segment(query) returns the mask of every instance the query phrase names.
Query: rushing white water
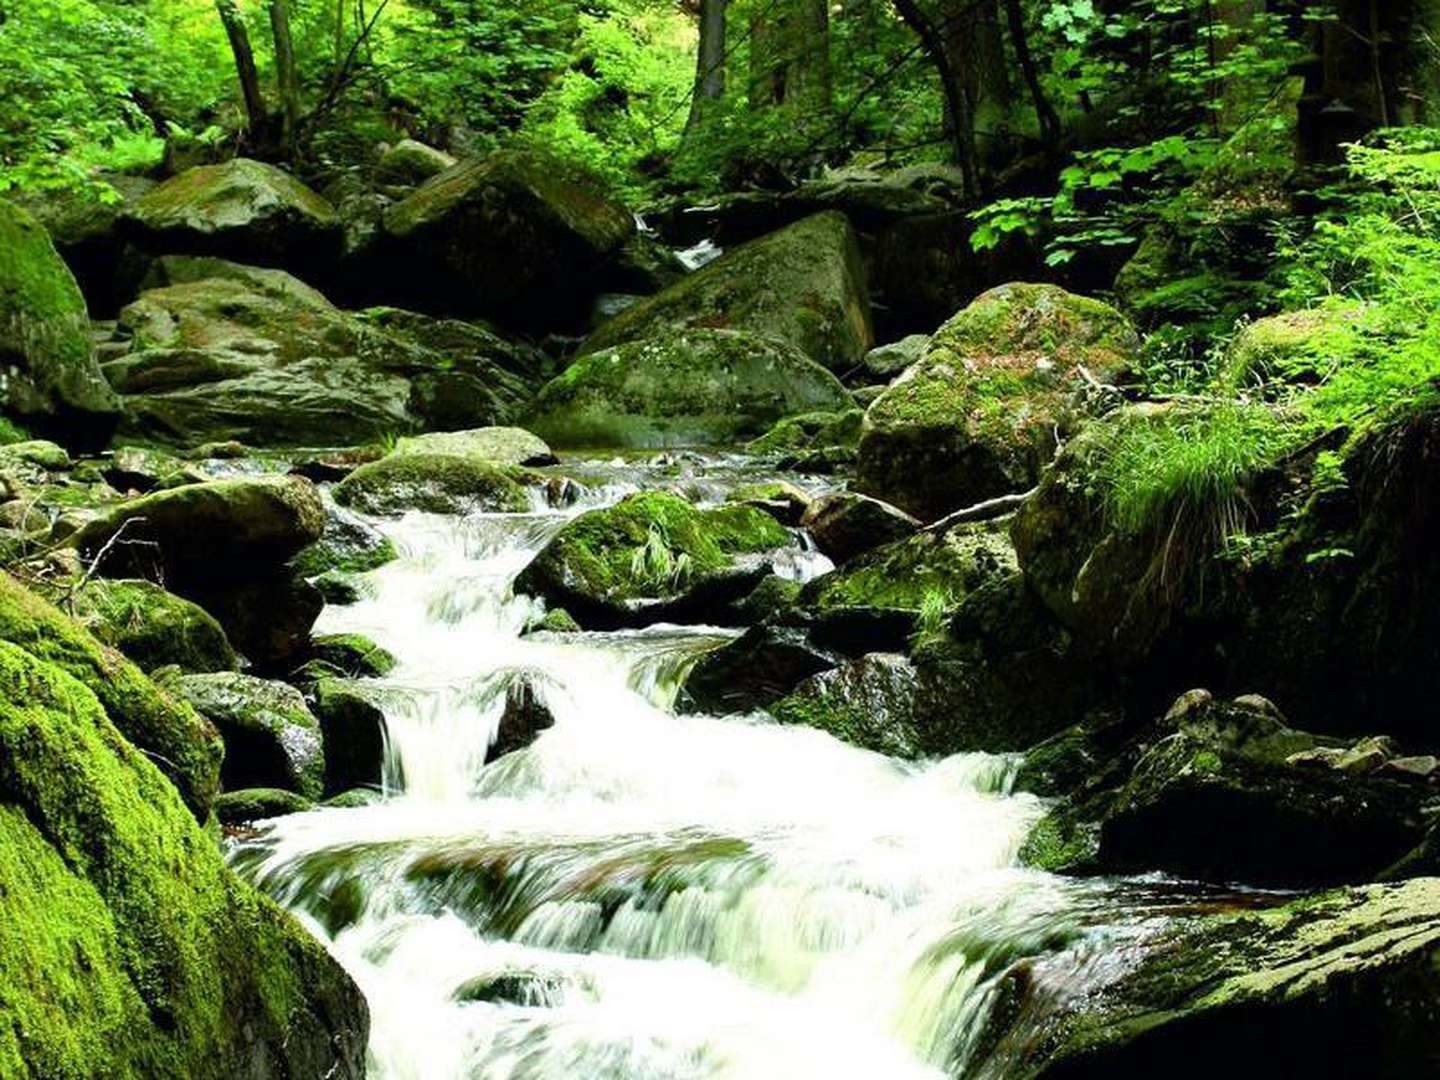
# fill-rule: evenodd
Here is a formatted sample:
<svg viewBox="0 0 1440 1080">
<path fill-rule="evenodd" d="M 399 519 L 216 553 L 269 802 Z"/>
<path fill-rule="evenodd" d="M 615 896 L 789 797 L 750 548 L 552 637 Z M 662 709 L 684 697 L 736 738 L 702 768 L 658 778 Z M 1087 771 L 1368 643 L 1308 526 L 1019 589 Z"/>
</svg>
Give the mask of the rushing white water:
<svg viewBox="0 0 1440 1080">
<path fill-rule="evenodd" d="M 679 677 L 692 659 L 734 631 L 677 626 L 614 634 L 524 635 L 540 609 L 511 590 L 511 581 L 566 518 L 557 511 L 460 519 L 417 515 L 384 525 L 403 557 L 368 576 L 369 595 L 354 606 L 326 609 L 322 629 L 366 632 L 400 658 L 394 673 L 369 685 L 388 717 L 385 797 L 370 807 L 320 810 L 279 820 L 237 853 L 237 864 L 307 920 L 356 978 L 372 1006 L 371 1075 L 408 1080 L 456 1078 L 922 1078 L 985 1071 L 973 1050 L 989 1012 L 995 978 L 1018 958 L 1048 954 L 1066 972 L 1106 954 L 1107 933 L 1087 911 L 1087 887 L 1015 868 L 1015 852 L 1042 808 L 1034 798 L 1007 792 L 1013 761 L 979 754 L 914 765 L 852 748 L 816 731 L 752 719 L 676 716 L 671 707 Z M 556 721 L 529 747 L 485 764 L 511 682 L 525 680 Z M 798 555 L 791 571 L 801 577 L 824 566 Z M 700 478 L 692 490 L 713 496 L 725 485 Z M 610 483 L 594 500 L 617 499 L 626 485 Z"/>
</svg>

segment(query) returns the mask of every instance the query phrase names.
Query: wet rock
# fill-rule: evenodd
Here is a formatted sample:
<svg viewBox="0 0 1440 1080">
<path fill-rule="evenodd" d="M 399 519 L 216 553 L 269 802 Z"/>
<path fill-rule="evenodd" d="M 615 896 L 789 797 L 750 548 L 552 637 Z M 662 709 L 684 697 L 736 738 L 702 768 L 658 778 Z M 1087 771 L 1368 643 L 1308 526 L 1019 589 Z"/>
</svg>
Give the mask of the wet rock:
<svg viewBox="0 0 1440 1080">
<path fill-rule="evenodd" d="M 556 446 L 637 447 L 725 446 L 763 431 L 780 418 L 791 414 L 847 408 L 851 401 L 840 382 L 796 348 L 776 340 L 730 330 L 703 328 L 680 330 L 660 328 L 654 336 L 600 349 L 581 357 L 541 390 L 527 425 Z"/>
<path fill-rule="evenodd" d="M 1085 408 L 1077 408 L 1077 394 L 1092 390 L 1091 383 L 1112 384 L 1127 372 L 1139 349 L 1138 337 L 1120 313 L 1102 303 L 1053 286 L 1016 283 L 985 292 L 935 333 L 922 360 L 906 370 L 866 412 L 857 468 L 856 489 L 887 501 L 924 520 L 933 520 L 956 508 L 1030 488 L 1055 450 L 1055 432 L 1068 433 L 1084 418 Z"/>
<path fill-rule="evenodd" d="M 312 696 L 314 713 L 319 721 L 325 744 L 325 792 L 333 794 L 355 788 L 376 788 L 382 781 L 386 727 L 383 711 L 364 690 L 338 678 L 322 678 L 315 686 Z"/>
<path fill-rule="evenodd" d="M 329 203 L 279 168 L 238 157 L 222 164 L 193 167 L 144 194 L 128 208 L 126 226 L 138 244 L 155 252 L 209 255 L 293 269 L 322 268 L 341 251 L 342 229 L 338 215 Z"/>
<path fill-rule="evenodd" d="M 356 633 L 317 635 L 312 642 L 312 660 L 327 669 L 331 674 L 349 678 L 382 677 L 390 673 L 398 663 L 394 656 L 365 635 Z"/>
<path fill-rule="evenodd" d="M 789 694 L 766 709 L 780 723 L 811 726 L 854 745 L 895 757 L 912 758 L 925 754 L 913 730 L 912 717 L 917 671 L 904 655 L 879 653 L 867 655 L 806 678 Z"/>
<path fill-rule="evenodd" d="M 807 678 L 838 666 L 844 659 L 835 652 L 816 645 L 804 629 L 765 623 L 749 629 L 738 639 L 702 656 L 685 679 L 679 701 L 687 711 L 721 715 L 745 713 L 768 707 L 788 695 Z"/>
<path fill-rule="evenodd" d="M 174 665 L 191 674 L 235 670 L 239 661 L 220 624 L 199 606 L 145 580 L 110 580 L 94 579 L 73 595 L 72 604 L 76 616 L 99 640 L 119 650 L 147 672 L 166 665 Z"/>
<path fill-rule="evenodd" d="M 821 496 L 808 507 L 800 523 L 812 536 L 820 550 L 839 565 L 865 552 L 910 537 L 922 527 L 919 521 L 895 507 L 867 496 L 847 492 Z"/>
<path fill-rule="evenodd" d="M 120 417 L 120 403 L 103 376 L 96 361 L 85 302 L 73 276 L 55 250 L 44 228 L 22 209 L 0 199 L 0 364 L 6 371 L 3 405 L 6 413 L 34 431 L 49 434 L 76 447 L 94 449 L 106 444 Z"/>
<path fill-rule="evenodd" d="M 146 448 L 127 447 L 116 449 L 103 469 L 104 477 L 117 491 L 147 493 L 157 490 L 207 481 L 214 478 L 193 464 L 164 451 Z"/>
<path fill-rule="evenodd" d="M 364 590 L 356 575 L 334 570 L 327 570 L 309 580 L 311 584 L 321 596 L 325 604 L 344 606 L 358 602 L 364 594 Z"/>
<path fill-rule="evenodd" d="M 418 451 L 393 455 L 360 467 L 334 488 L 334 498 L 341 506 L 371 514 L 397 516 L 410 509 L 443 514 L 461 514 L 474 511 L 501 512 L 524 512 L 531 504 L 526 485 L 536 477 L 513 467 L 455 454 Z"/>
<path fill-rule="evenodd" d="M 326 499 L 324 527 L 319 540 L 301 550 L 290 565 L 302 576 L 315 577 L 329 573 L 350 575 L 371 571 L 392 561 L 399 556 L 394 544 L 383 533 L 356 514 Z"/>
<path fill-rule="evenodd" d="M 631 307 L 600 327 L 582 344 L 581 353 L 594 353 L 635 340 L 672 337 L 675 331 L 720 327 L 784 340 L 829 369 L 842 372 L 859 362 L 873 343 L 869 304 L 856 240 L 843 214 L 821 213 L 731 251 L 662 292 Z"/>
<path fill-rule="evenodd" d="M 867 374 L 879 380 L 889 380 L 920 360 L 930 345 L 931 336 L 923 334 L 911 334 L 895 342 L 874 348 L 864 357 L 864 368 Z"/>
<path fill-rule="evenodd" d="M 288 568 L 270 569 L 256 568 L 252 573 L 237 581 L 208 583 L 194 587 L 193 598 L 220 621 L 233 645 L 255 666 L 267 673 L 283 674 L 304 658 L 309 650 L 311 629 L 323 609 L 324 601 L 319 589 Z"/>
<path fill-rule="evenodd" d="M 173 681 L 177 692 L 194 708 L 216 726 L 225 742 L 225 756 L 220 777 L 227 790 L 260 787 L 274 787 L 292 791 L 312 800 L 320 798 L 324 790 L 325 752 L 320 726 L 299 691 L 288 685 L 236 673 L 185 675 Z"/>
<path fill-rule="evenodd" d="M 543 693 L 537 686 L 537 682 L 545 678 L 540 674 L 525 674 L 513 681 L 506 687 L 506 704 L 497 726 L 495 738 L 487 750 L 486 763 L 491 762 L 507 754 L 528 747 L 546 730 L 554 726 L 554 717 L 544 702 Z"/>
<path fill-rule="evenodd" d="M 362 1078 L 369 1024 L 365 1000 L 344 971 L 297 922 L 229 870 L 213 839 L 202 830 L 158 768 L 165 763 L 158 748 L 148 755 L 133 749 L 111 723 L 94 694 L 60 667 L 7 641 L 0 643 L 0 758 L 5 764 L 5 804 L 0 814 L 0 984 L 8 1022 L 24 1039 L 0 1042 L 0 1073 L 9 1076 L 80 1076 L 94 1073 L 98 1063 L 114 1075 L 330 1076 L 347 1080 Z M 128 682 L 118 665 L 110 673 Z"/>
<path fill-rule="evenodd" d="M 221 793 L 215 800 L 216 816 L 222 825 L 233 826 L 313 810 L 314 802 L 291 791 L 273 788 L 251 788 Z"/>
<path fill-rule="evenodd" d="M 778 456 L 782 467 L 814 456 L 832 454 L 839 458 L 852 459 L 860 438 L 863 414 L 859 409 L 848 407 L 835 411 L 810 412 L 782 419 L 764 434 L 747 444 L 746 448 L 749 453 Z"/>
<path fill-rule="evenodd" d="M 539 466 L 556 464 L 558 460 L 545 442 L 537 436 L 521 428 L 507 427 L 488 427 L 464 431 L 438 432 L 400 439 L 395 448 L 394 454 L 428 453 L 454 455 L 511 466 Z"/>
<path fill-rule="evenodd" d="M 740 485 L 729 494 L 727 501 L 751 506 L 764 510 L 786 527 L 797 527 L 812 501 L 808 493 L 790 482 L 777 480 Z"/>
<path fill-rule="evenodd" d="M 792 536 L 769 515 L 752 507 L 728 504 L 711 509 L 699 509 L 681 497 L 663 492 L 644 492 L 627 497 L 615 506 L 582 514 L 561 529 L 516 580 L 515 590 L 544 599 L 549 605 L 563 607 L 589 629 L 641 625 L 662 621 L 706 621 L 706 614 L 751 591 L 768 570 L 765 554 L 790 545 Z"/>
<path fill-rule="evenodd" d="M 571 633 L 580 632 L 582 628 L 578 622 L 563 608 L 547 610 L 539 620 L 527 627 L 527 632 L 564 633 Z"/>
<path fill-rule="evenodd" d="M 437 175 L 384 213 L 385 240 L 396 265 L 405 267 L 404 280 L 387 280 L 385 288 L 401 290 L 419 307 L 451 314 L 492 318 L 511 326 L 549 328 L 582 321 L 592 296 L 586 284 L 635 232 L 634 217 L 623 207 L 572 181 L 551 161 L 527 152 L 503 151 L 482 159 L 462 162 Z"/>
</svg>

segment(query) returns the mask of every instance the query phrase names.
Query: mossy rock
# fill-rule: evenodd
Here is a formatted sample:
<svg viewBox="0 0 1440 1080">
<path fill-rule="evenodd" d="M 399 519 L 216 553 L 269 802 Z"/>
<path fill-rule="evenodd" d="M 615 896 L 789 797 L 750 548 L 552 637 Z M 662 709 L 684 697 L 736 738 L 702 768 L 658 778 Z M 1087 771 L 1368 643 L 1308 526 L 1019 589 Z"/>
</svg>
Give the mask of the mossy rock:
<svg viewBox="0 0 1440 1080">
<path fill-rule="evenodd" d="M 399 455 L 418 453 L 442 454 L 468 457 L 497 464 L 515 466 L 533 466 L 555 464 L 556 458 L 544 440 L 524 429 L 512 427 L 489 427 L 464 431 L 435 432 L 400 439 L 392 453 Z"/>
<path fill-rule="evenodd" d="M 312 801 L 293 792 L 274 788 L 253 788 L 221 793 L 215 800 L 215 814 L 222 825 L 234 826 L 311 810 L 315 806 Z"/>
<path fill-rule="evenodd" d="M 48 434 L 80 448 L 94 449 L 105 445 L 121 416 L 120 402 L 96 363 L 85 302 L 70 270 L 60 258 L 44 228 L 26 212 L 0 198 L 0 363 L 6 371 L 3 408 L 30 430 Z"/>
<path fill-rule="evenodd" d="M 211 837 L 204 833 L 154 764 L 118 734 L 93 692 L 54 665 L 4 641 L 0 646 L 0 956 L 0 994 L 7 1022 L 0 1026 L 0 1075 L 19 1077 L 81 1077 L 96 1073 L 180 1079 L 199 1075 L 363 1077 L 369 1016 L 361 993 L 323 947 L 277 906 L 231 874 Z"/>
<path fill-rule="evenodd" d="M 320 268 L 340 253 L 343 231 L 337 212 L 327 201 L 279 168 L 249 159 L 238 158 L 219 164 L 193 167 L 140 196 L 128 209 L 126 224 L 131 235 L 143 246 L 155 252 L 209 255 L 288 268 Z"/>
<path fill-rule="evenodd" d="M 538 621 L 527 627 L 527 632 L 539 632 L 559 634 L 564 634 L 580 632 L 582 628 L 572 615 L 563 608 L 548 609 Z"/>
<path fill-rule="evenodd" d="M 312 578 L 328 574 L 353 575 L 376 569 L 398 558 L 398 551 L 391 540 L 361 517 L 326 500 L 326 519 L 320 540 L 301 550 L 290 565 L 301 575 Z"/>
<path fill-rule="evenodd" d="M 489 317 L 513 326 L 550 328 L 582 319 L 591 297 L 586 281 L 635 233 L 634 215 L 541 154 L 503 150 L 482 159 L 462 162 L 435 176 L 384 213 L 384 228 L 390 266 L 399 274 L 385 286 L 395 292 L 406 288 L 419 306 L 455 315 Z"/>
<path fill-rule="evenodd" d="M 907 538 L 920 530 L 921 522 L 902 511 L 879 500 L 849 492 L 840 492 L 821 496 L 813 501 L 799 522 L 811 535 L 820 551 L 839 565 L 867 551 Z"/>
<path fill-rule="evenodd" d="M 116 728 L 142 752 L 151 755 L 198 819 L 205 820 L 218 785 L 223 745 L 215 729 L 186 704 L 156 687 L 133 663 L 106 646 L 73 620 L 5 574 L 0 574 L 0 640 L 19 646 L 40 661 L 52 665 L 88 688 L 100 701 Z"/>
<path fill-rule="evenodd" d="M 1274 386 L 1282 388 L 1316 384 L 1345 359 L 1335 346 L 1347 340 L 1346 331 L 1363 321 L 1366 309 L 1363 305 L 1345 304 L 1284 313 L 1259 319 L 1244 326 L 1230 343 L 1216 378 L 1218 389 L 1225 394 Z"/>
<path fill-rule="evenodd" d="M 710 509 L 698 508 L 677 495 L 647 491 L 627 497 L 615 506 L 582 514 L 561 529 L 516 580 L 515 590 L 542 598 L 552 606 L 564 607 L 588 629 L 643 624 L 709 611 L 749 592 L 768 569 L 764 555 L 793 543 L 791 535 L 769 515 L 750 506 L 728 504 Z"/>
<path fill-rule="evenodd" d="M 1128 372 L 1138 353 L 1139 339 L 1125 318 L 1110 306 L 1051 285 L 1010 284 L 987 291 L 937 331 L 922 360 L 906 370 L 867 410 L 859 450 L 856 489 L 889 502 L 923 520 L 934 520 L 950 510 L 1030 488 L 1054 452 L 1055 432 L 1071 433 L 1086 414 L 1076 403 L 1080 395 L 1093 389 L 1090 381 L 1111 385 Z"/>
<path fill-rule="evenodd" d="M 449 154 L 412 139 L 402 139 L 383 153 L 376 168 L 377 176 L 386 183 L 418 185 L 454 166 L 457 162 Z"/>
<path fill-rule="evenodd" d="M 9 443 L 0 447 L 0 469 L 8 471 L 17 467 L 31 466 L 36 476 L 51 472 L 64 472 L 71 469 L 73 462 L 68 452 L 56 443 L 46 440 L 31 439 Z"/>
<path fill-rule="evenodd" d="M 806 679 L 839 666 L 844 660 L 842 654 L 818 644 L 804 628 L 784 625 L 774 618 L 750 627 L 738 638 L 701 656 L 686 676 L 678 700 L 685 711 L 721 715 L 742 714 L 769 707 L 796 690 Z"/>
<path fill-rule="evenodd" d="M 362 687 L 351 684 L 346 678 L 321 678 L 316 684 L 312 696 L 314 713 L 319 719 L 326 742 L 325 791 L 332 794 L 356 788 L 372 788 L 381 784 L 386 741 L 386 726 L 383 712 Z"/>
<path fill-rule="evenodd" d="M 335 501 L 346 508 L 377 515 L 397 516 L 410 509 L 442 514 L 459 514 L 475 511 L 498 512 L 524 512 L 533 505 L 526 486 L 534 476 L 522 470 L 452 453 L 416 452 L 392 456 L 359 467 L 334 488 Z"/>
<path fill-rule="evenodd" d="M 142 580 L 96 580 L 88 583 L 73 596 L 77 616 L 104 643 L 118 649 L 146 671 L 172 664 L 191 674 L 234 670 L 239 662 L 219 622 L 197 605 L 170 593 L 154 583 Z"/>
<path fill-rule="evenodd" d="M 818 673 L 801 682 L 792 692 L 766 709 L 780 723 L 810 726 L 856 746 L 895 757 L 910 758 L 925 756 L 912 728 L 912 712 L 916 681 L 916 670 L 902 654 L 868 654 L 834 669 Z"/>
<path fill-rule="evenodd" d="M 857 240 L 844 215 L 833 211 L 817 214 L 733 250 L 665 290 L 626 309 L 596 330 L 581 346 L 581 353 L 593 353 L 644 338 L 663 338 L 677 330 L 720 327 L 784 340 L 829 369 L 842 372 L 860 362 L 874 341 Z"/>
<path fill-rule="evenodd" d="M 311 799 L 319 799 L 324 791 L 325 753 L 320 725 L 309 709 L 299 691 L 285 684 L 236 673 L 184 675 L 174 681 L 175 690 L 218 728 L 225 742 L 225 757 L 220 776 L 227 790 L 257 787 L 275 787 L 290 790 Z"/>
<path fill-rule="evenodd" d="M 365 635 L 356 633 L 317 635 L 312 644 L 314 660 L 331 669 L 332 673 L 352 678 L 365 677 L 382 677 L 392 672 L 398 662 L 394 656 Z"/>
<path fill-rule="evenodd" d="M 284 674 L 303 661 L 309 647 L 311 629 L 323 609 L 324 599 L 316 587 L 287 567 L 269 568 L 258 566 L 239 580 L 202 583 L 187 591 L 188 596 L 207 610 L 220 622 L 232 644 L 262 674 Z"/>
<path fill-rule="evenodd" d="M 763 435 L 751 441 L 746 448 L 750 453 L 783 455 L 836 448 L 853 451 L 858 448 L 864 414 L 860 409 L 846 408 L 838 411 L 824 412 L 811 412 L 782 419 Z"/>
<path fill-rule="evenodd" d="M 709 329 L 669 330 L 660 327 L 654 336 L 582 355 L 540 391 L 528 425 L 555 446 L 624 447 L 724 446 L 757 435 L 788 414 L 847 409 L 852 402 L 840 382 L 796 348 L 778 340 L 730 330 Z"/>
<path fill-rule="evenodd" d="M 1038 1038 L 1031 1024 L 1018 1024 L 995 1044 L 990 1057 L 1032 1080 L 1084 1080 L 1174 1072 L 1190 1078 L 1256 1070 L 1235 1064 L 1283 1061 L 1293 1075 L 1334 1080 L 1360 1075 L 1389 1080 L 1425 1075 L 1440 1052 L 1435 1019 L 1440 986 L 1440 880 L 1430 878 L 1397 885 L 1347 889 L 1295 899 L 1281 906 L 1177 920 L 1137 948 L 1134 959 L 1103 985 L 1072 1000 L 1049 1018 Z M 997 1000 L 1023 1005 L 1032 999 L 1025 986 L 1027 972 L 1019 967 L 996 988 Z M 1012 1008 L 991 1021 L 993 1029 L 1016 1017 Z"/>
</svg>

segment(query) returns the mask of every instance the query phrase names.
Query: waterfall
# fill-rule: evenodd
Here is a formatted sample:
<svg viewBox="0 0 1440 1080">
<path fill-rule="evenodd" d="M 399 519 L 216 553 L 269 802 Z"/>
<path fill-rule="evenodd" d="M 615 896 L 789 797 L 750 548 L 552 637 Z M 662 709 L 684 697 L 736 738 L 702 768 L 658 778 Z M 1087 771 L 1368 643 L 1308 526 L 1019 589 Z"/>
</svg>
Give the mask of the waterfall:
<svg viewBox="0 0 1440 1080">
<path fill-rule="evenodd" d="M 1014 760 L 975 753 L 917 765 L 853 748 L 813 729 L 779 726 L 764 716 L 720 718 L 674 714 L 675 689 L 691 661 L 736 633 L 717 627 L 656 626 L 642 631 L 527 635 L 539 604 L 512 591 L 512 580 L 569 516 L 654 478 L 642 471 L 612 469 L 583 505 L 568 510 L 449 518 L 417 514 L 378 524 L 396 543 L 401 558 L 367 576 L 367 596 L 352 606 L 325 609 L 321 630 L 365 632 L 399 658 L 392 674 L 363 684 L 385 711 L 388 734 L 384 797 L 369 807 L 319 810 L 276 820 L 234 851 L 234 863 L 304 919 L 355 977 L 372 1006 L 371 1075 L 390 1080 L 464 1078 L 740 1078 L 937 1077 L 973 1072 L 998 977 L 1017 959 L 1049 956 L 1062 973 L 1113 951 L 1117 933 L 1086 899 L 1107 885 L 1063 880 L 1015 867 L 1016 852 L 1043 804 L 1010 788 Z M 532 745 L 485 764 L 511 682 L 523 678 L 555 720 Z M 825 564 L 800 548 L 788 571 L 802 578 Z M 693 481 L 698 495 L 715 498 L 726 486 L 712 476 Z"/>
</svg>

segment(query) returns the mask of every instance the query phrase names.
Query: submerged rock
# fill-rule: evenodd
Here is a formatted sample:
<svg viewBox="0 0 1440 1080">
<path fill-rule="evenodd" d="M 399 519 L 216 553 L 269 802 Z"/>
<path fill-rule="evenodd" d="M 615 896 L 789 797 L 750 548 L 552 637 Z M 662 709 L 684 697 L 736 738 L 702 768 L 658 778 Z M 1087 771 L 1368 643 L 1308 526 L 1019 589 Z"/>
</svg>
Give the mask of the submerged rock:
<svg viewBox="0 0 1440 1080">
<path fill-rule="evenodd" d="M 227 790 L 260 787 L 276 787 L 295 792 L 313 800 L 324 794 L 325 751 L 320 726 L 299 691 L 285 684 L 234 673 L 180 676 L 174 684 L 178 693 L 216 726 L 225 742 L 225 755 L 221 776 Z"/>
<path fill-rule="evenodd" d="M 36 431 L 48 433 L 75 446 L 94 449 L 106 444 L 120 417 L 120 404 L 97 365 L 85 302 L 71 272 L 57 254 L 44 228 L 22 209 L 0 199 L 0 365 L 5 371 L 2 403 L 6 413 Z"/>
<path fill-rule="evenodd" d="M 856 488 L 930 521 L 954 509 L 1031 487 L 1055 450 L 1055 432 L 1071 432 L 1086 410 L 1076 407 L 1077 397 L 1114 382 L 1128 370 L 1139 348 L 1139 338 L 1120 313 L 1098 301 L 1072 294 L 1053 285 L 1003 285 L 982 295 L 937 331 L 920 361 L 906 370 L 867 410 L 860 444 Z"/>
<path fill-rule="evenodd" d="M 677 495 L 646 491 L 628 497 L 613 507 L 583 513 L 561 529 L 515 581 L 516 591 L 540 597 L 553 607 L 563 607 L 588 628 L 607 628 L 665 621 L 703 620 L 706 614 L 750 592 L 769 569 L 765 554 L 790 545 L 792 536 L 768 514 L 749 506 L 728 504 L 711 509 L 699 509 Z"/>
<path fill-rule="evenodd" d="M 170 1078 L 212 1075 L 358 1078 L 363 1076 L 369 1016 L 361 992 L 321 945 L 276 905 L 234 876 L 157 767 L 118 733 L 93 693 L 58 667 L 8 642 L 0 642 L 0 746 L 5 792 L 0 818 L 0 988 L 8 1023 L 0 1042 L 0 1075 L 20 1077 L 89 1076 L 99 1068 L 110 1074 Z"/>
<path fill-rule="evenodd" d="M 640 339 L 664 339 L 683 329 L 722 328 L 782 339 L 831 370 L 843 371 L 858 363 L 874 342 L 857 241 L 844 215 L 826 211 L 733 250 L 660 293 L 630 307 L 597 329 L 581 346 L 581 353 L 592 353 Z"/>
<path fill-rule="evenodd" d="M 583 355 L 539 392 L 528 426 L 557 446 L 626 447 L 724 446 L 760 433 L 780 418 L 797 413 L 846 408 L 851 400 L 837 379 L 790 344 L 746 333 L 708 328 L 665 332 Z"/>
</svg>

